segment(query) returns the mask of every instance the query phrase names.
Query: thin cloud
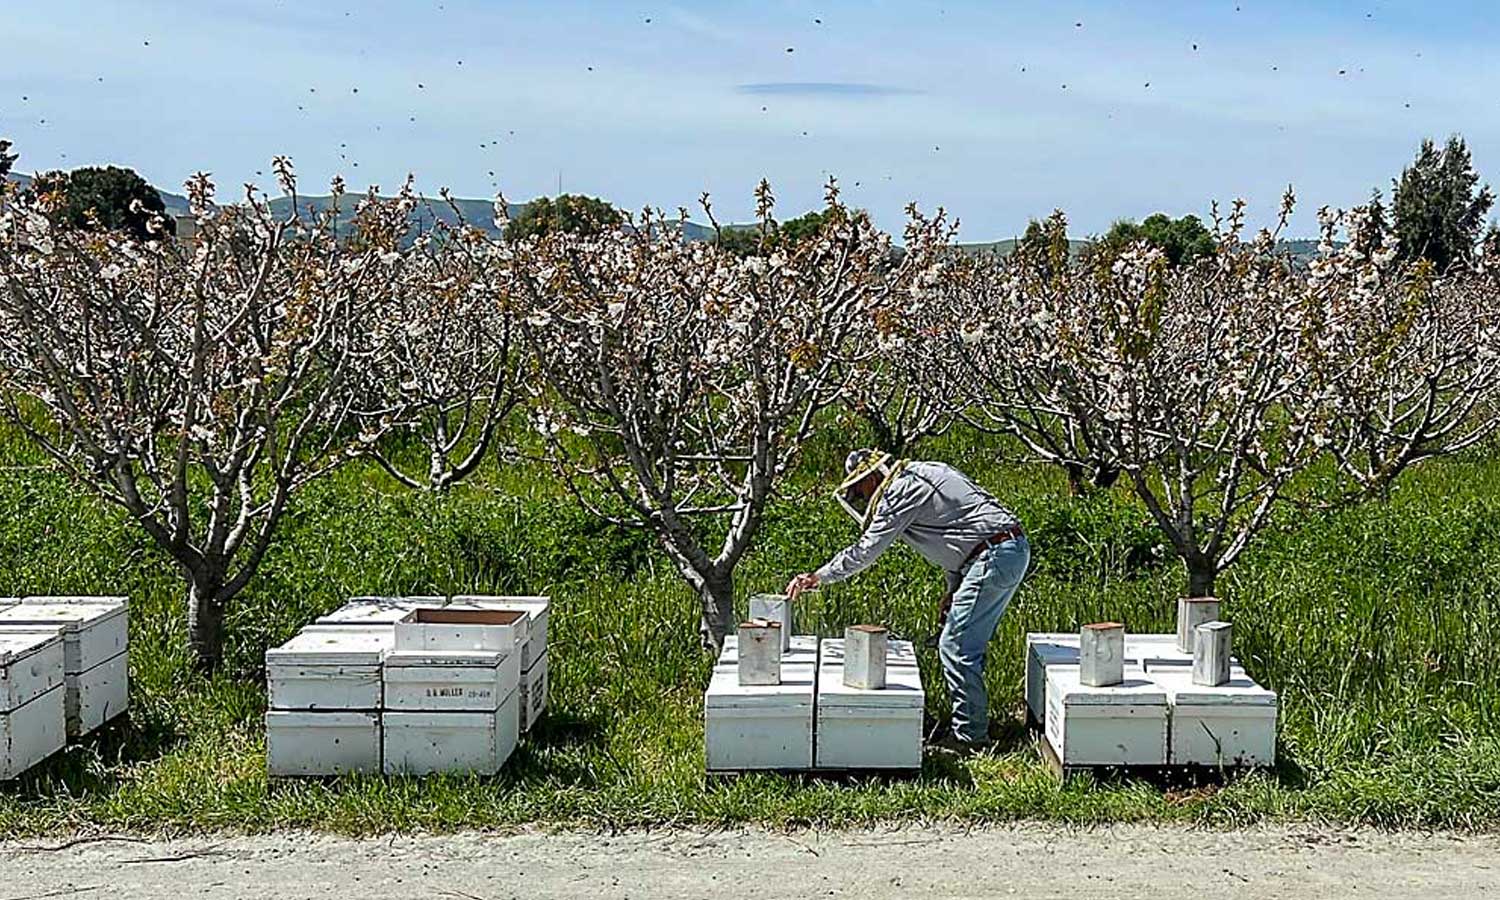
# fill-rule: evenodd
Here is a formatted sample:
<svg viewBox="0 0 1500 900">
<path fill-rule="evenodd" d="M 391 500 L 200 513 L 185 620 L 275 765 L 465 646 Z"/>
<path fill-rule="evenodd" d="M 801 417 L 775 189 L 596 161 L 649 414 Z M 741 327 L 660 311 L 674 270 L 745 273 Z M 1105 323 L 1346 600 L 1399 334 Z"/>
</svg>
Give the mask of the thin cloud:
<svg viewBox="0 0 1500 900">
<path fill-rule="evenodd" d="M 743 94 L 788 96 L 866 98 L 905 95 L 921 93 L 914 89 L 895 86 L 854 82 L 766 82 L 736 85 L 735 91 Z"/>
</svg>

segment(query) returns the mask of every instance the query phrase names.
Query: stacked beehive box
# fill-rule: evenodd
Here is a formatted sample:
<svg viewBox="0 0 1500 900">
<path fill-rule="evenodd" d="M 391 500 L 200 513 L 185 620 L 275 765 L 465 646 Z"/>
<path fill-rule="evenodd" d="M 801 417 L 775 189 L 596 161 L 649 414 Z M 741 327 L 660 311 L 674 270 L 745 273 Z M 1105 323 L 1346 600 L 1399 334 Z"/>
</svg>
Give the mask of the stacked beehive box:
<svg viewBox="0 0 1500 900">
<path fill-rule="evenodd" d="M 846 639 L 824 639 L 821 643 L 817 684 L 816 744 L 816 767 L 820 769 L 915 769 L 921 766 L 922 729 L 925 697 L 914 647 L 907 641 L 884 641 L 883 674 L 871 680 L 865 673 L 858 678 L 847 677 Z M 866 665 L 860 668 L 867 674 L 879 666 Z"/>
<path fill-rule="evenodd" d="M 817 638 L 793 636 L 780 659 L 779 684 L 741 685 L 738 637 L 730 634 L 725 642 L 705 695 L 705 736 L 706 766 L 709 772 L 729 772 L 759 770 L 808 770 L 814 766 L 814 712 L 817 670 Z"/>
<path fill-rule="evenodd" d="M 387 773 L 426 774 L 436 772 L 470 772 L 489 775 L 499 770 L 515 748 L 520 728 L 520 652 L 527 614 L 516 610 L 446 607 L 415 610 L 395 624 L 396 648 L 385 659 L 384 767 Z"/>
<path fill-rule="evenodd" d="M 39 596 L 26 598 L 0 609 L 0 631 L 16 633 L 37 632 L 61 635 L 63 650 L 63 682 L 67 738 L 78 739 L 96 730 L 128 709 L 128 599 L 124 597 L 55 597 Z"/>
<path fill-rule="evenodd" d="M 382 665 L 386 654 L 394 647 L 395 635 L 392 626 L 378 625 L 309 626 L 287 643 L 266 653 L 269 708 L 266 719 L 268 772 L 274 776 L 305 775 L 335 775 L 354 772 L 375 773 L 381 772 L 381 716 L 383 705 Z"/>
<path fill-rule="evenodd" d="M 889 641 L 885 628 L 859 625 L 849 631 L 857 642 L 855 665 L 846 666 L 846 640 L 793 635 L 792 609 L 784 597 L 757 594 L 750 602 L 751 619 L 740 626 L 739 633 L 727 636 L 707 688 L 704 701 L 706 769 L 711 773 L 774 770 L 908 769 L 920 767 L 924 695 L 914 647 L 907 641 Z"/>
<path fill-rule="evenodd" d="M 1193 683 L 1194 655 L 1184 634 L 1126 634 L 1123 684 L 1103 687 L 1084 686 L 1080 677 L 1079 634 L 1027 634 L 1026 696 L 1028 716 L 1041 728 L 1047 745 L 1061 766 L 1186 766 L 1224 768 L 1273 765 L 1278 701 L 1275 693 L 1255 683 L 1236 660 L 1230 659 L 1229 681 L 1217 685 Z M 1207 612 L 1201 602 L 1184 604 L 1186 615 L 1201 620 L 1194 633 L 1218 611 Z"/>
<path fill-rule="evenodd" d="M 354 771 L 422 773 L 442 771 L 494 773 L 512 752 L 523 726 L 529 730 L 547 707 L 547 621 L 550 601 L 545 597 L 359 597 L 318 620 L 282 648 L 267 652 L 267 667 L 271 709 L 267 716 L 268 766 L 273 775 L 323 775 Z"/>
<path fill-rule="evenodd" d="M 501 596 L 459 595 L 452 598 L 448 606 L 452 608 L 490 609 L 504 611 L 519 611 L 525 613 L 525 620 L 517 625 L 519 643 L 521 726 L 522 732 L 529 732 L 548 708 L 549 661 L 548 642 L 550 599 L 544 596 Z"/>
<path fill-rule="evenodd" d="M 63 638 L 58 634 L 35 632 L 0 632 L 0 781 L 13 779 L 62 748 L 66 742 Z"/>
</svg>

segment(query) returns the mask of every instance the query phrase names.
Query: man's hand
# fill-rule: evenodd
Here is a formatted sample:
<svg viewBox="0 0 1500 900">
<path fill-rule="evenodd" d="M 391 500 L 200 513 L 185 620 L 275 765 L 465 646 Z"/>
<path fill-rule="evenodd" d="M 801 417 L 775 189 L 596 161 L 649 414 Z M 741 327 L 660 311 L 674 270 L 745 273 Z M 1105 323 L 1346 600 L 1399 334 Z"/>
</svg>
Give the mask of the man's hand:
<svg viewBox="0 0 1500 900">
<path fill-rule="evenodd" d="M 785 591 L 789 600 L 795 601 L 804 591 L 816 589 L 820 586 L 820 580 L 816 574 L 810 573 L 804 573 L 796 576 L 790 581 Z"/>
<path fill-rule="evenodd" d="M 953 601 L 953 596 L 952 592 L 946 592 L 943 596 L 940 605 L 940 618 L 939 622 L 940 628 L 945 626 Z"/>
</svg>

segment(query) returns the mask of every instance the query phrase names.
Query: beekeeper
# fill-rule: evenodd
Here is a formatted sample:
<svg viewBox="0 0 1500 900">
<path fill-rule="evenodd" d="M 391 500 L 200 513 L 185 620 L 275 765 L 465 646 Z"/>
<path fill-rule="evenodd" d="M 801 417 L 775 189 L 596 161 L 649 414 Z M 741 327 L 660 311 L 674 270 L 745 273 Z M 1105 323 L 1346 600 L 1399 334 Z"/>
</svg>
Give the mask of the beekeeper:
<svg viewBox="0 0 1500 900">
<path fill-rule="evenodd" d="M 947 583 L 942 605 L 943 624 L 938 644 L 943 673 L 953 701 L 952 735 L 943 742 L 963 751 L 976 748 L 988 740 L 988 702 L 983 673 L 988 644 L 1027 570 L 1031 549 L 1016 516 L 963 473 L 945 463 L 896 460 L 886 453 L 862 449 L 849 453 L 845 465 L 847 477 L 839 487 L 838 502 L 864 526 L 861 537 L 815 572 L 796 575 L 785 591 L 794 601 L 803 591 L 845 580 L 869 566 L 899 538 L 947 574 Z"/>
</svg>

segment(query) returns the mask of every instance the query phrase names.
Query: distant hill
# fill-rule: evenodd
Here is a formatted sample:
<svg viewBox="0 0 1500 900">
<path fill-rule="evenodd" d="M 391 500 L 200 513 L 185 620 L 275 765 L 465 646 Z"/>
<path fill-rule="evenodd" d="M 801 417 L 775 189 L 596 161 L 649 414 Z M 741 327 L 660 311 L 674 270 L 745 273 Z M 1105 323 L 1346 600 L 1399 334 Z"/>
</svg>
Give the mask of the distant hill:
<svg viewBox="0 0 1500 900">
<path fill-rule="evenodd" d="M 454 199 L 452 206 L 438 198 L 429 198 L 417 213 L 419 228 L 428 229 L 437 220 L 449 225 L 457 224 L 461 215 L 464 221 L 497 237 L 500 232 L 494 227 L 492 200 Z M 1006 257 L 1015 250 L 1016 238 L 989 242 L 962 243 L 956 246 L 965 254 Z M 1316 256 L 1319 241 L 1312 239 L 1281 240 L 1279 247 L 1293 258 L 1306 262 Z M 190 212 L 187 197 L 156 188 L 168 213 L 175 215 L 186 215 Z M 689 221 L 684 224 L 684 235 L 688 241 L 710 241 L 716 234 L 711 226 Z M 330 195 L 299 196 L 298 202 L 302 212 L 326 210 L 332 202 Z M 339 218 L 342 225 L 351 219 L 360 194 L 353 191 L 345 196 Z M 279 196 L 270 202 L 276 215 L 285 215 L 290 212 L 291 200 Z M 1075 258 L 1087 244 L 1085 240 L 1069 239 L 1070 253 Z M 12 172 L 8 179 L 25 186 L 32 182 L 31 176 Z M 507 214 L 513 218 L 521 214 L 524 204 L 509 204 Z M 748 224 L 724 225 L 725 231 L 756 227 Z"/>
</svg>

